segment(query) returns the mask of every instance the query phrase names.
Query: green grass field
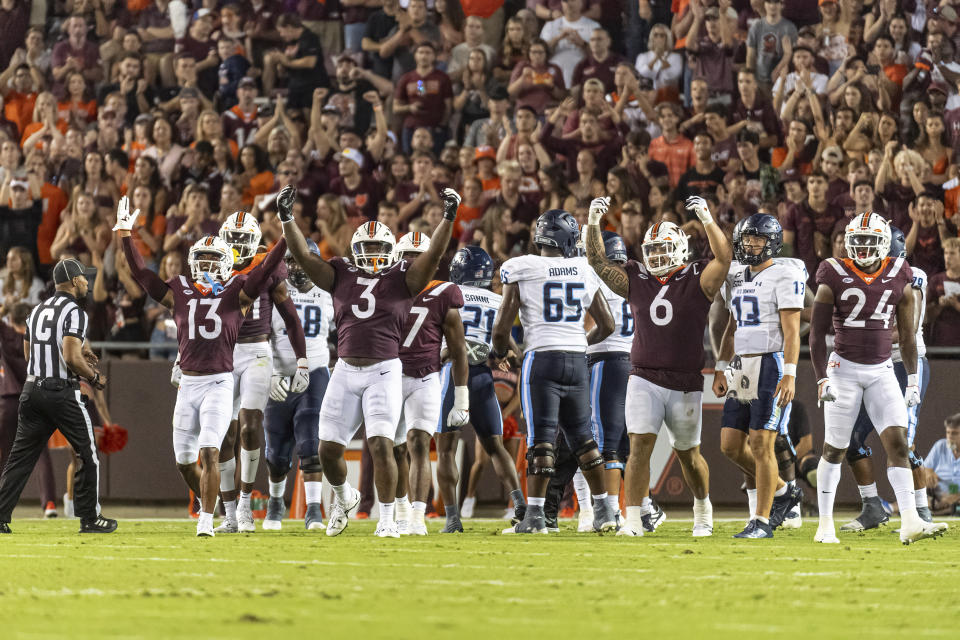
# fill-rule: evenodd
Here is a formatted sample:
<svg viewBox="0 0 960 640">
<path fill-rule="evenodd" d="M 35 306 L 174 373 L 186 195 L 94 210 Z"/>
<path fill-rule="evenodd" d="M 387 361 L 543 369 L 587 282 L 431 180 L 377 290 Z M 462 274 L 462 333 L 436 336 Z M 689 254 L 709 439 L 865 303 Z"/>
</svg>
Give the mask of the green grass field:
<svg viewBox="0 0 960 640">
<path fill-rule="evenodd" d="M 864 534 L 845 534 L 839 546 L 815 545 L 813 519 L 798 531 L 780 532 L 770 541 L 733 541 L 743 522 L 719 522 L 713 539 L 690 538 L 690 522 L 668 521 L 654 534 L 637 539 L 577 533 L 569 520 L 559 535 L 529 537 L 499 536 L 504 520 L 472 520 L 464 535 L 384 540 L 372 538 L 374 522 L 353 522 L 338 539 L 303 531 L 301 522 L 285 522 L 285 531 L 196 539 L 194 521 L 177 521 L 122 520 L 117 534 L 102 536 L 77 536 L 78 521 L 15 520 L 13 535 L 0 537 L 0 632 L 3 638 L 237 637 L 374 638 L 568 638 L 689 638 L 801 637 L 806 638 L 959 638 L 960 634 L 960 523 L 953 519 L 946 537 L 903 547 L 891 526 Z M 427 526 L 435 532 L 441 525 L 433 520 Z"/>
</svg>

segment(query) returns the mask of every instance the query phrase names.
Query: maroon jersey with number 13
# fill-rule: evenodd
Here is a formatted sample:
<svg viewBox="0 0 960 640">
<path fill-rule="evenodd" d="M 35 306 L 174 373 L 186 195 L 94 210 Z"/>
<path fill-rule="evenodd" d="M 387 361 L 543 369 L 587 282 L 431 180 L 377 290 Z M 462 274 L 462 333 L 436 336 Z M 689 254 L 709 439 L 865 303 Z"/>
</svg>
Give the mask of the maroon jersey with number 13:
<svg viewBox="0 0 960 640">
<path fill-rule="evenodd" d="M 244 320 L 240 300 L 240 294 L 247 278 L 246 274 L 231 278 L 216 294 L 208 287 L 193 283 L 183 276 L 175 277 L 166 282 L 174 298 L 173 314 L 176 327 L 181 369 L 204 374 L 233 372 L 233 355 L 241 324 Z"/>
</svg>

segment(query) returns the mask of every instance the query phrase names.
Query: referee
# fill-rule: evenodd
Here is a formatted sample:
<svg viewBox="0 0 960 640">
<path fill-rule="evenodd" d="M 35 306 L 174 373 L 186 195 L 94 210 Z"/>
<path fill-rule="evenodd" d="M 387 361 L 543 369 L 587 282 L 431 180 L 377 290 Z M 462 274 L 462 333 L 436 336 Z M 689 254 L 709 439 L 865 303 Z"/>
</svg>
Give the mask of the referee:
<svg viewBox="0 0 960 640">
<path fill-rule="evenodd" d="M 9 524 L 13 510 L 40 454 L 55 429 L 59 428 L 75 452 L 79 461 L 75 473 L 75 513 L 81 520 L 80 533 L 111 533 L 117 528 L 117 522 L 99 515 L 98 490 L 99 470 L 92 425 L 81 395 L 78 376 L 85 378 L 97 389 L 104 388 L 106 380 L 93 366 L 98 360 L 85 341 L 87 316 L 77 303 L 88 294 L 88 278 L 94 274 L 74 258 L 59 261 L 52 271 L 57 293 L 33 309 L 28 319 L 23 348 L 28 361 L 26 381 L 20 399 L 16 437 L 0 481 L 0 533 L 10 533 Z"/>
</svg>

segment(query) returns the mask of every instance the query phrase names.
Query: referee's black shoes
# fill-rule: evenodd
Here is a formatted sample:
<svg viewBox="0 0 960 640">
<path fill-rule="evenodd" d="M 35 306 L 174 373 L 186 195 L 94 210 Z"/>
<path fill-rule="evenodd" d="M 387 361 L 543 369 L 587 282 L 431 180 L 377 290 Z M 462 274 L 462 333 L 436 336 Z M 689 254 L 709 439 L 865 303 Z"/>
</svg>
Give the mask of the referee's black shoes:
<svg viewBox="0 0 960 640">
<path fill-rule="evenodd" d="M 4 522 L 0 522 L 0 534 L 8 534 L 12 533 L 8 523 Z"/>
<path fill-rule="evenodd" d="M 117 521 L 112 519 L 106 518 L 99 514 L 96 518 L 87 520 L 82 520 L 79 533 L 111 533 L 117 529 Z"/>
</svg>

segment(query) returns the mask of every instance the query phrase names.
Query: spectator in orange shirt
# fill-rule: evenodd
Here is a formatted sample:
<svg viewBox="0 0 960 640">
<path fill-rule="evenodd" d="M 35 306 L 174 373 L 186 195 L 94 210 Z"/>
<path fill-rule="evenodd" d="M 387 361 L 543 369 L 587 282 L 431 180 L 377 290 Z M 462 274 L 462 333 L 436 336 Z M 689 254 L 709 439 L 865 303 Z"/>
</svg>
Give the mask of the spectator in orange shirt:
<svg viewBox="0 0 960 640">
<path fill-rule="evenodd" d="M 487 203 L 483 195 L 483 188 L 481 180 L 475 177 L 465 179 L 462 190 L 463 199 L 459 207 L 456 220 L 454 224 L 453 237 L 457 239 L 462 243 L 467 243 L 472 235 L 473 231 L 480 223 L 486 210 Z"/>
<path fill-rule="evenodd" d="M 57 127 L 63 134 L 71 126 L 84 131 L 88 124 L 96 120 L 97 110 L 97 102 L 93 99 L 89 99 L 86 82 L 81 72 L 75 71 L 68 73 L 66 81 L 67 97 L 65 101 L 58 103 L 57 112 L 58 118 Z"/>
<path fill-rule="evenodd" d="M 33 114 L 33 121 L 22 131 L 21 144 L 22 149 L 41 148 L 55 137 L 63 136 L 57 124 L 57 106 L 53 93 L 43 92 L 37 96 Z"/>
<path fill-rule="evenodd" d="M 18 135 L 22 133 L 33 119 L 33 115 L 35 104 L 38 94 L 34 89 L 34 79 L 30 72 L 30 67 L 26 64 L 20 64 L 13 72 L 13 89 L 4 92 L 5 105 L 4 110 L 7 119 L 15 123 L 18 128 Z M 0 75 L 0 87 L 7 89 L 10 69 Z"/>
<path fill-rule="evenodd" d="M 782 171 L 791 168 L 795 168 L 803 175 L 809 174 L 812 170 L 813 155 L 807 147 L 808 126 L 804 121 L 797 119 L 790 122 L 784 146 L 774 148 L 771 155 L 771 163 L 773 167 Z"/>
<path fill-rule="evenodd" d="M 667 166 L 670 185 L 674 189 L 683 175 L 695 162 L 693 144 L 690 140 L 679 133 L 678 128 L 682 114 L 680 106 L 675 103 L 661 103 L 655 108 L 662 135 L 652 140 L 649 149 L 649 157 Z"/>
<path fill-rule="evenodd" d="M 271 191 L 274 181 L 274 175 L 271 171 L 267 155 L 259 146 L 252 144 L 244 146 L 240 153 L 240 172 L 237 176 L 242 186 L 242 198 L 245 206 L 252 207 L 256 196 L 265 194 Z"/>
<path fill-rule="evenodd" d="M 481 181 L 483 194 L 488 198 L 495 196 L 500 187 L 500 179 L 495 169 L 497 160 L 495 150 L 490 146 L 482 146 L 475 149 L 474 161 L 477 166 L 477 178 Z"/>
<path fill-rule="evenodd" d="M 891 84 L 896 85 L 897 91 L 902 90 L 903 80 L 909 71 L 905 65 L 896 63 L 896 52 L 893 39 L 888 34 L 880 34 L 874 42 L 873 48 L 872 52 L 878 63 L 882 68 L 884 74 Z"/>
<path fill-rule="evenodd" d="M 67 198 L 62 189 L 49 182 L 50 174 L 44 152 L 34 150 L 27 154 L 26 165 L 28 174 L 37 174 L 42 181 L 41 192 L 42 207 L 43 213 L 37 235 L 38 256 L 40 264 L 49 265 L 53 263 L 51 248 L 61 221 L 61 214 L 67 204 Z"/>
</svg>

